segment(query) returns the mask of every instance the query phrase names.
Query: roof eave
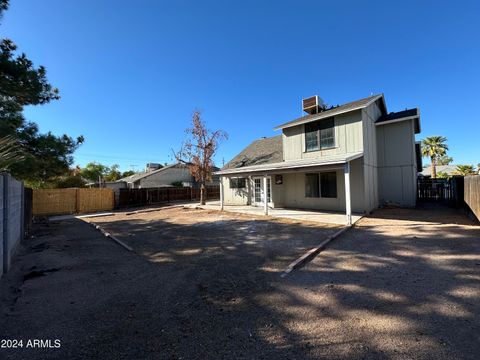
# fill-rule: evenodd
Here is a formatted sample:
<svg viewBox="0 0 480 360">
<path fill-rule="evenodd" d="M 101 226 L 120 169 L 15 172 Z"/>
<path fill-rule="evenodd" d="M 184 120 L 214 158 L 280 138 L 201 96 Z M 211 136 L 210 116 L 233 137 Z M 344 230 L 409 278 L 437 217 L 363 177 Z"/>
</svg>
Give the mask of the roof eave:
<svg viewBox="0 0 480 360">
<path fill-rule="evenodd" d="M 375 123 L 375 126 L 379 126 L 386 125 L 394 123 L 406 121 L 410 120 L 414 120 L 415 134 L 419 134 L 421 132 L 420 117 L 420 110 L 416 107 L 417 113 L 417 114 L 412 116 L 408 116 L 391 120 L 379 122 Z"/>
<path fill-rule="evenodd" d="M 343 164 L 352 161 L 359 158 L 363 156 L 363 152 L 354 154 L 343 159 L 336 159 L 331 161 L 327 161 L 322 163 L 313 163 L 315 162 L 304 164 L 292 164 L 292 166 L 283 166 L 279 167 L 280 164 L 289 164 L 286 162 L 269 164 L 252 166 L 248 167 L 227 169 L 223 170 L 213 173 L 215 175 L 225 176 L 228 175 L 255 174 L 268 173 L 280 173 L 283 171 L 306 168 L 305 169 L 311 168 L 322 167 Z"/>
<path fill-rule="evenodd" d="M 274 131 L 282 129 L 296 126 L 315 121 L 320 119 L 343 114 L 363 109 L 367 107 L 376 101 L 381 98 L 384 99 L 383 94 L 379 94 L 366 103 L 362 105 L 358 106 L 354 108 L 348 109 L 331 114 L 325 114 L 328 112 L 320 113 L 319 112 L 318 117 L 316 116 L 307 120 L 295 122 L 290 124 L 286 123 L 274 127 Z M 383 99 L 383 103 L 386 110 L 385 102 Z"/>
</svg>

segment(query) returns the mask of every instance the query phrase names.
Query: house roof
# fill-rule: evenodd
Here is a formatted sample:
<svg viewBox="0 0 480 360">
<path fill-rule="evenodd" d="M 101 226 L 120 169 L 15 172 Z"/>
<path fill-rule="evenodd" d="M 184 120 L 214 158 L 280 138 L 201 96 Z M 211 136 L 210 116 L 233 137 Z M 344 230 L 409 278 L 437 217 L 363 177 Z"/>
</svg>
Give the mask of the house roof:
<svg viewBox="0 0 480 360">
<path fill-rule="evenodd" d="M 167 165 L 159 169 L 151 171 L 138 173 L 122 178 L 116 181 L 124 181 L 128 183 L 132 183 L 144 178 L 145 178 L 171 168 L 173 167 L 182 166 L 187 166 L 182 164 L 177 163 L 175 164 Z"/>
<path fill-rule="evenodd" d="M 274 163 L 283 161 L 283 154 L 282 135 L 273 137 L 260 139 L 253 142 L 244 149 L 223 167 L 222 170 L 234 168 L 238 168 L 255 165 Z"/>
<path fill-rule="evenodd" d="M 445 173 L 448 175 L 455 175 L 455 174 L 457 170 L 457 165 L 437 165 L 436 168 L 436 172 L 437 174 L 441 172 Z M 431 166 L 427 164 L 420 173 L 420 175 L 425 176 L 431 176 Z"/>
<path fill-rule="evenodd" d="M 414 120 L 415 128 L 415 132 L 416 134 L 420 133 L 420 112 L 418 108 L 414 108 L 412 109 L 407 109 L 402 111 L 396 112 L 391 112 L 387 114 L 382 115 L 375 123 L 377 125 L 383 125 L 403 121 L 410 120 Z"/>
<path fill-rule="evenodd" d="M 354 160 L 363 156 L 363 152 L 356 152 L 358 153 L 343 154 L 331 156 L 326 156 L 315 159 L 306 159 L 291 161 L 284 161 L 272 163 L 266 163 L 258 165 L 247 166 L 234 168 L 224 168 L 214 174 L 219 175 L 228 175 L 235 176 L 233 175 L 252 174 L 257 173 L 261 174 L 270 173 L 274 173 L 280 171 L 285 172 L 285 170 L 298 171 L 299 169 L 312 170 L 316 168 L 328 166 L 345 164 L 347 162 Z"/>
<path fill-rule="evenodd" d="M 384 109 L 385 105 L 383 98 L 383 94 L 378 94 L 372 96 L 354 101 L 347 103 L 326 111 L 317 114 L 307 115 L 301 117 L 283 124 L 277 126 L 273 129 L 276 130 L 286 128 L 310 122 L 349 112 L 365 108 L 366 107 L 381 98 Z"/>
</svg>

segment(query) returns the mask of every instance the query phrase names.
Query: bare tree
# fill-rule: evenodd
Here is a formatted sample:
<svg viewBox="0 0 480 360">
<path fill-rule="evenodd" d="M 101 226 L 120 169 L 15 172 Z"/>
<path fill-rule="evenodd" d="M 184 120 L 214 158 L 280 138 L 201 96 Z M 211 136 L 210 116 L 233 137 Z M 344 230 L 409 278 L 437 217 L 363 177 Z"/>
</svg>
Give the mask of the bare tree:
<svg viewBox="0 0 480 360">
<path fill-rule="evenodd" d="M 211 181 L 212 177 L 213 158 L 218 148 L 219 143 L 223 140 L 228 138 L 228 134 L 222 130 L 211 131 L 206 128 L 206 124 L 202 120 L 200 111 L 194 111 L 192 118 L 192 127 L 185 130 L 188 138 L 184 141 L 180 150 L 174 153 L 175 159 L 179 162 L 188 165 L 191 174 L 200 185 L 201 190 L 200 195 L 200 202 L 203 206 L 206 200 L 205 191 L 205 186 L 207 181 Z"/>
</svg>

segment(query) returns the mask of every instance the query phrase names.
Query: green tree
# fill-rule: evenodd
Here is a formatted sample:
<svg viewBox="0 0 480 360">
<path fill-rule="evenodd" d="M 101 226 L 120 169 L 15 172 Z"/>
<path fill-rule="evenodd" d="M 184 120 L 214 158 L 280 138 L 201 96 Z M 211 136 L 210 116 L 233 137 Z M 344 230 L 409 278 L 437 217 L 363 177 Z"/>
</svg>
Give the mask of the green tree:
<svg viewBox="0 0 480 360">
<path fill-rule="evenodd" d="M 441 155 L 443 156 L 439 156 L 436 161 L 436 165 L 448 165 L 452 163 L 453 162 L 453 158 L 446 155 Z"/>
<path fill-rule="evenodd" d="M 84 178 L 93 182 L 97 182 L 100 180 L 104 180 L 110 171 L 110 169 L 108 166 L 95 162 L 89 162 L 85 167 L 80 170 L 80 175 Z"/>
<path fill-rule="evenodd" d="M 81 176 L 77 175 L 72 175 L 72 174 L 61 178 L 56 181 L 53 185 L 54 187 L 59 188 L 81 188 L 85 187 L 86 183 L 84 179 Z"/>
<path fill-rule="evenodd" d="M 23 53 L 17 56 L 15 43 L 8 39 L 2 39 L 0 43 L 0 139 L 14 138 L 24 155 L 8 167 L 14 177 L 25 180 L 28 185 L 36 187 L 44 186 L 51 179 L 68 173 L 69 167 L 73 162 L 72 154 L 84 140 L 82 136 L 74 139 L 66 135 L 56 136 L 50 133 L 40 135 L 37 124 L 25 120 L 23 116 L 23 108 L 28 105 L 39 105 L 48 103 L 53 100 L 59 99 L 59 91 L 47 82 L 45 67 L 41 66 L 36 68 L 30 60 Z M 8 7 L 9 3 L 7 0 L 0 0 L 0 18 Z"/>
<path fill-rule="evenodd" d="M 421 146 L 422 157 L 429 157 L 431 161 L 431 176 L 434 180 L 436 177 L 436 169 L 437 159 L 442 156 L 445 156 L 448 149 L 446 142 L 448 138 L 441 136 L 433 136 L 422 139 Z"/>
<path fill-rule="evenodd" d="M 115 164 L 110 167 L 108 172 L 105 176 L 105 180 L 108 181 L 115 181 L 121 178 L 121 173 L 119 170 L 119 165 L 117 164 Z"/>
<path fill-rule="evenodd" d="M 82 169 L 80 169 L 79 174 L 85 179 L 89 180 L 93 182 L 98 182 L 99 180 L 104 181 L 115 181 L 121 178 L 122 174 L 119 170 L 119 166 L 120 165 L 116 164 L 109 166 L 95 162 L 90 162 Z"/>
<path fill-rule="evenodd" d="M 437 178 L 442 179 L 447 179 L 451 176 L 449 175 L 448 174 L 448 173 L 440 171 L 436 174 L 436 176 Z"/>
<path fill-rule="evenodd" d="M 123 172 L 121 176 L 121 178 L 123 178 L 134 175 L 135 174 L 137 174 L 134 171 L 130 170 Z"/>
<path fill-rule="evenodd" d="M 10 167 L 17 162 L 23 160 L 24 157 L 20 147 L 17 141 L 14 137 L 10 136 L 5 136 L 7 137 L 0 138 L 0 170 L 9 170 Z"/>
<path fill-rule="evenodd" d="M 473 165 L 457 165 L 455 172 L 457 174 L 465 176 L 468 175 L 472 175 L 476 173 Z"/>
</svg>

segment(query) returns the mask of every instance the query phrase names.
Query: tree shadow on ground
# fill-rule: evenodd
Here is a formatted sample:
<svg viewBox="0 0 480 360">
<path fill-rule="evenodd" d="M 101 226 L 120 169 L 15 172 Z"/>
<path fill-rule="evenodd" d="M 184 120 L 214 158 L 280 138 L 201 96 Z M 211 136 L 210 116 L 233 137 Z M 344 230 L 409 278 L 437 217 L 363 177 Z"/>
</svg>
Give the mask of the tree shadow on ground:
<svg viewBox="0 0 480 360">
<path fill-rule="evenodd" d="M 405 356 L 424 358 L 473 357 L 480 348 L 477 341 L 479 308 L 474 296 L 479 296 L 480 260 L 479 228 L 444 224 L 440 231 L 435 227 L 447 218 L 443 211 L 436 217 L 425 213 L 405 214 L 407 220 L 422 220 L 419 226 L 407 226 L 405 231 L 393 235 L 388 223 L 380 226 L 366 224 L 343 237 L 311 264 L 286 279 L 279 278 L 280 271 L 297 255 L 321 241 L 318 230 L 298 224 L 284 224 L 273 221 L 230 220 L 227 216 L 218 220 L 183 224 L 168 219 L 147 221 L 135 219 L 119 224 L 115 231 L 140 253 L 156 264 L 167 279 L 181 285 L 181 293 L 175 292 L 167 303 L 176 303 L 172 315 L 163 321 L 170 324 L 169 341 L 176 344 L 176 355 L 189 358 L 221 357 L 270 358 L 359 358 L 363 357 L 390 358 Z M 109 230 L 115 227 L 115 223 L 103 223 Z M 377 218 L 393 219 L 390 213 Z"/>
<path fill-rule="evenodd" d="M 317 244 L 337 229 L 269 219 L 262 220 L 199 210 L 162 210 L 158 216 L 150 218 L 140 214 L 127 218 L 101 217 L 94 220 L 134 248 L 135 254 L 129 253 L 80 220 L 67 221 L 52 225 L 55 236 L 46 236 L 38 241 L 48 241 L 51 250 L 69 244 L 68 255 L 74 259 L 74 264 L 50 275 L 30 280 L 24 296 L 15 306 L 16 317 L 5 324 L 4 334 L 11 336 L 16 333 L 49 334 L 65 334 L 65 345 L 49 354 L 49 358 L 72 358 L 101 357 L 107 359 L 130 358 L 169 359 L 232 359 L 407 358 L 475 358 L 480 351 L 479 343 L 480 235 L 478 227 L 442 223 L 438 221 L 421 222 L 394 227 L 388 218 L 370 218 L 334 242 L 311 263 L 285 278 L 280 277 L 281 271 L 302 252 Z M 29 304 L 37 301 L 39 305 L 48 304 L 35 318 Z M 43 266 L 57 266 L 42 258 Z M 69 305 L 73 298 L 78 305 Z M 419 218 L 428 216 L 420 212 Z"/>
</svg>

